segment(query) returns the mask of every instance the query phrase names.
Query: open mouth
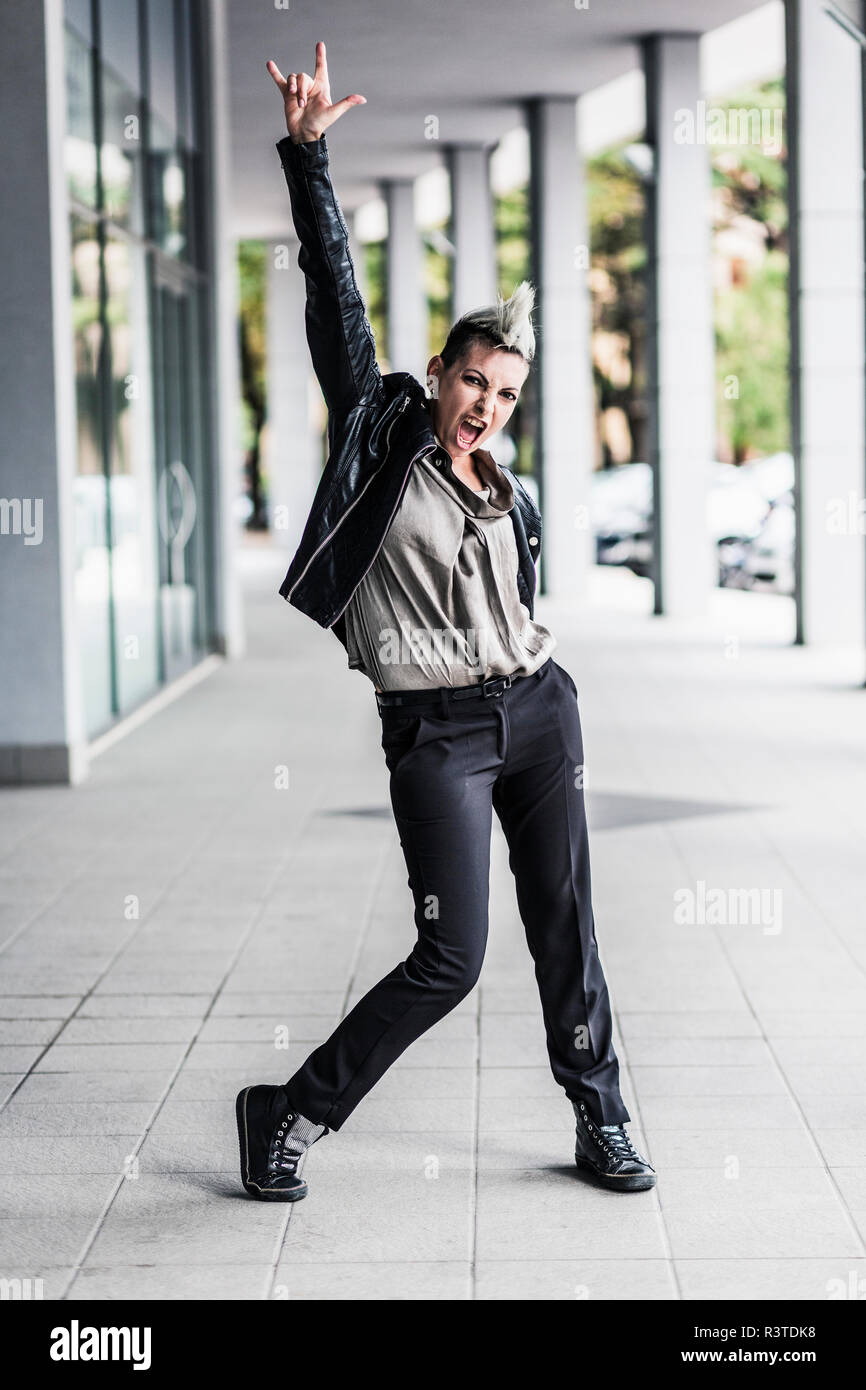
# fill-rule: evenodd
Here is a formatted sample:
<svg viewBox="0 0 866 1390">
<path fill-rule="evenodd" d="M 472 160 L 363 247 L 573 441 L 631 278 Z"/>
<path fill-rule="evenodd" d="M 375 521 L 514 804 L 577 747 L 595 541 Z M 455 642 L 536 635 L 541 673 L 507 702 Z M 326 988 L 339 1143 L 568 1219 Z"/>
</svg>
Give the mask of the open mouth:
<svg viewBox="0 0 866 1390">
<path fill-rule="evenodd" d="M 459 424 L 456 437 L 458 445 L 461 450 L 467 450 L 471 448 L 484 431 L 484 425 L 471 417 L 465 417 Z"/>
</svg>

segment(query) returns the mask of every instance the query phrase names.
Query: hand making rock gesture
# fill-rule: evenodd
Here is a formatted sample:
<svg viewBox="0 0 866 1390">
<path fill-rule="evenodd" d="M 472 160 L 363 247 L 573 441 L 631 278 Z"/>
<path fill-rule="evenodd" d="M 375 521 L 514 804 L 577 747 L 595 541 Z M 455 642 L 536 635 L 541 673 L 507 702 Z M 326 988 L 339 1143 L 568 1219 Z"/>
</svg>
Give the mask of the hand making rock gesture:
<svg viewBox="0 0 866 1390">
<path fill-rule="evenodd" d="M 283 97 L 288 133 L 294 143 L 304 143 L 318 140 L 323 133 L 351 107 L 366 103 L 366 97 L 352 93 L 333 105 L 331 100 L 325 44 L 320 40 L 316 46 L 316 62 L 313 77 L 304 72 L 290 73 L 285 78 L 273 60 L 268 61 L 267 68 Z"/>
</svg>

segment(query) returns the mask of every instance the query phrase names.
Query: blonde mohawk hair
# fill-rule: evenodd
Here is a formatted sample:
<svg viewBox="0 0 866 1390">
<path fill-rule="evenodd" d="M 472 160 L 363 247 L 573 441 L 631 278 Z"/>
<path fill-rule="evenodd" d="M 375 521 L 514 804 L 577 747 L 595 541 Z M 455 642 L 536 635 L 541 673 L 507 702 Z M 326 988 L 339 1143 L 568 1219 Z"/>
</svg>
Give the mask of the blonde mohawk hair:
<svg viewBox="0 0 866 1390">
<path fill-rule="evenodd" d="M 531 317 L 536 296 L 534 287 L 526 280 L 518 284 L 508 300 L 498 295 L 496 304 L 469 311 L 460 318 L 451 329 L 441 355 L 447 367 L 460 356 L 465 348 L 474 338 L 487 339 L 494 347 L 502 347 L 518 353 L 530 364 L 535 354 L 535 334 Z"/>
</svg>

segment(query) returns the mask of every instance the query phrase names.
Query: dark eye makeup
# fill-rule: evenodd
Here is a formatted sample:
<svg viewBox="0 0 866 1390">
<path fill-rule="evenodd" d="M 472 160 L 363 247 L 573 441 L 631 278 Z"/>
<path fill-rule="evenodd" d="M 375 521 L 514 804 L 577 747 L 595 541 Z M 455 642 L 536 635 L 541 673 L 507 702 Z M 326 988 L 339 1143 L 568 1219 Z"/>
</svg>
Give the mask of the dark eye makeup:
<svg viewBox="0 0 866 1390">
<path fill-rule="evenodd" d="M 479 378 L 472 374 L 467 374 L 463 379 L 473 386 L 485 384 Z M 507 389 L 499 394 L 504 394 L 509 401 L 516 401 L 517 397 L 515 393 Z"/>
</svg>

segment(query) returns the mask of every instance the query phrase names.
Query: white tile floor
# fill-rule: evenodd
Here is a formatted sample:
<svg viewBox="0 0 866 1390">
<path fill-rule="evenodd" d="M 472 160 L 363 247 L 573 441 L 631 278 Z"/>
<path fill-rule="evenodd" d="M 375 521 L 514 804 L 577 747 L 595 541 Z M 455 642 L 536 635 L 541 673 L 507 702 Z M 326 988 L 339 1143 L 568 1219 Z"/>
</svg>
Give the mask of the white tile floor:
<svg viewBox="0 0 866 1390">
<path fill-rule="evenodd" d="M 340 1132 L 313 1148 L 306 1165 L 311 1195 L 294 1209 L 248 1201 L 239 1185 L 232 1098 L 243 1083 L 283 1080 L 358 996 L 409 950 L 413 936 L 406 873 L 391 817 L 375 707 L 364 678 L 347 671 L 341 646 L 278 599 L 284 556 L 257 546 L 244 554 L 249 650 L 102 754 L 82 786 L 0 792 L 0 1277 L 42 1278 L 48 1299 L 815 1299 L 866 1275 L 866 923 L 863 916 L 866 716 L 861 653 L 792 649 L 789 605 L 775 598 L 718 593 L 709 618 L 675 622 L 646 616 L 647 586 L 625 574 L 598 574 L 586 612 L 541 600 L 537 616 L 559 635 L 558 658 L 576 678 L 584 729 L 597 931 L 616 1014 L 616 1037 L 633 1134 L 659 1168 L 659 1187 L 645 1194 L 607 1194 L 579 1180 L 572 1166 L 572 1111 L 549 1074 L 536 993 L 498 826 L 495 830 L 490 943 L 481 983 L 471 997 L 403 1056 Z M 678 922 L 674 904 L 702 883 L 728 917 Z M 733 919 L 738 890 L 762 890 L 773 912 Z"/>
</svg>

